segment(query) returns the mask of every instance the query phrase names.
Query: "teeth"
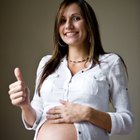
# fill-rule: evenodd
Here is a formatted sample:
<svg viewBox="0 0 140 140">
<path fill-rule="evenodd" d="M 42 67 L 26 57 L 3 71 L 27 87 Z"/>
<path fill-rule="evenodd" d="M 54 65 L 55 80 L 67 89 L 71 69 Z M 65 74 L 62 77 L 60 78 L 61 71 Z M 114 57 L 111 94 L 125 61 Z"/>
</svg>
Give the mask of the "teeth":
<svg viewBox="0 0 140 140">
<path fill-rule="evenodd" d="M 66 33 L 66 36 L 71 37 L 77 34 L 76 33 L 76 32 L 72 33 Z"/>
</svg>

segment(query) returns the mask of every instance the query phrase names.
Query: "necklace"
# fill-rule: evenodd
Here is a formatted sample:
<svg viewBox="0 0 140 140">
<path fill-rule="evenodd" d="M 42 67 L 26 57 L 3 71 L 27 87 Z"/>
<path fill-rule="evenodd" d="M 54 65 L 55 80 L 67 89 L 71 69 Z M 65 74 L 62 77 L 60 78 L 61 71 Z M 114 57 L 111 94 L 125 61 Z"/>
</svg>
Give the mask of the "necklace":
<svg viewBox="0 0 140 140">
<path fill-rule="evenodd" d="M 88 57 L 82 60 L 74 61 L 76 60 L 71 60 L 67 58 L 68 61 L 72 63 L 76 63 L 74 64 L 78 63 L 82 63 L 88 60 L 90 58 Z"/>
</svg>

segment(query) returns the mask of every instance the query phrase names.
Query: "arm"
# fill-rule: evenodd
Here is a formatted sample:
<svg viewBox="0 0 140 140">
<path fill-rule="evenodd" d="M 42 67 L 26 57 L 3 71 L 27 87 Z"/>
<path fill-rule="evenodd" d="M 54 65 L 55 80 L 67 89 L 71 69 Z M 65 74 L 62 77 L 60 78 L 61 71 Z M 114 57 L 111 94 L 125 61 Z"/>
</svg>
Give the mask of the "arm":
<svg viewBox="0 0 140 140">
<path fill-rule="evenodd" d="M 36 92 L 36 90 L 32 101 L 31 103 L 30 100 L 30 92 L 25 83 L 22 76 L 21 72 L 19 68 L 16 68 L 15 71 L 15 76 L 17 80 L 16 82 L 11 84 L 9 87 L 9 93 L 12 104 L 21 108 L 22 114 L 22 119 L 24 124 L 26 128 L 30 130 L 35 129 L 38 124 L 42 114 L 43 109 L 42 105 L 42 101 L 41 99 Z M 39 64 L 37 71 L 36 84 L 37 86 L 39 79 L 39 77 L 42 71 L 42 69 L 44 65 L 50 58 L 50 56 L 46 57 L 43 57 Z"/>
<path fill-rule="evenodd" d="M 89 114 L 88 121 L 106 130 L 112 134 L 126 134 L 130 133 L 133 127 L 134 120 L 132 112 L 131 113 L 130 101 L 128 93 L 128 80 L 126 70 L 122 61 L 120 58 L 121 57 L 116 56 L 116 58 L 114 58 L 114 60 L 113 64 L 112 64 L 108 75 L 108 79 L 110 87 L 110 99 L 113 106 L 115 110 L 115 112 L 109 112 L 107 113 L 92 109 L 89 108 L 88 110 Z"/>
<path fill-rule="evenodd" d="M 83 120 L 85 120 L 92 123 L 93 124 L 103 129 L 107 132 L 110 133 L 111 131 L 111 118 L 109 114 L 104 112 L 102 112 L 98 110 L 92 109 L 94 108 L 86 107 L 86 111 L 85 114 L 87 114 Z"/>
<path fill-rule="evenodd" d="M 131 110 L 130 101 L 128 93 L 128 79 L 127 75 L 126 70 L 122 61 L 120 58 L 121 57 L 118 57 L 112 66 L 110 70 L 109 76 L 110 92 L 110 99 L 113 106 L 115 110 L 115 112 L 108 112 L 111 118 L 112 126 L 111 130 L 111 134 L 126 134 L 130 133 L 133 127 L 134 122 L 134 118 L 132 113 Z"/>
<path fill-rule="evenodd" d="M 51 57 L 52 56 L 48 55 L 44 57 L 41 60 L 37 69 L 36 77 L 36 81 L 35 92 L 32 100 L 30 105 L 22 108 L 21 107 L 22 111 L 22 119 L 26 129 L 30 130 L 34 129 L 35 130 L 39 123 L 42 116 L 43 110 L 43 104 L 41 96 L 40 98 L 37 92 L 37 87 L 39 82 L 40 76 L 43 70 L 43 68 L 46 63 Z M 29 121 L 30 123 L 30 124 L 28 123 Z"/>
<path fill-rule="evenodd" d="M 22 74 L 19 68 L 16 68 L 14 72 L 15 72 L 15 76 L 17 80 L 17 81 L 9 86 L 9 93 L 12 104 L 17 106 L 21 108 L 24 120 L 26 121 L 29 126 L 32 126 L 35 121 L 36 117 L 35 110 L 31 107 L 30 103 L 29 90 L 25 84 L 24 80 L 23 79 Z"/>
<path fill-rule="evenodd" d="M 25 121 L 29 128 L 30 127 L 31 129 L 31 126 L 32 128 L 36 119 L 36 114 L 35 110 L 30 106 L 32 105 L 29 105 L 25 107 L 21 107 L 23 120 Z"/>
</svg>

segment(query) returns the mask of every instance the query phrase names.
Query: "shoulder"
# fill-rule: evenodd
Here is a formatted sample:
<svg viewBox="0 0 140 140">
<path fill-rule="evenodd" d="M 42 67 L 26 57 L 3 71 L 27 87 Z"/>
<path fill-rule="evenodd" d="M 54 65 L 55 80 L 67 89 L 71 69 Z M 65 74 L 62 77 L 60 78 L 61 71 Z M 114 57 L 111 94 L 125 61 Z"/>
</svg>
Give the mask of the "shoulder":
<svg viewBox="0 0 140 140">
<path fill-rule="evenodd" d="M 113 53 L 106 53 L 108 54 L 100 55 L 99 59 L 100 63 L 107 63 L 111 65 L 118 63 L 122 62 L 120 63 L 124 62 L 123 61 L 122 57 L 120 55 Z"/>
<path fill-rule="evenodd" d="M 40 61 L 38 66 L 37 73 L 40 73 L 43 69 L 46 63 L 51 59 L 52 55 L 45 55 L 47 56 L 43 56 Z"/>
<path fill-rule="evenodd" d="M 51 59 L 52 55 L 46 55 L 42 57 L 40 63 L 45 63 L 49 61 Z"/>
<path fill-rule="evenodd" d="M 100 62 L 102 67 L 105 67 L 108 72 L 110 72 L 107 74 L 112 73 L 114 74 L 112 75 L 118 74 L 122 75 L 126 75 L 126 77 L 128 76 L 127 69 L 126 65 L 124 61 L 120 55 L 113 53 L 107 53 L 109 54 L 102 55 L 100 58 Z"/>
<path fill-rule="evenodd" d="M 47 56 L 43 56 L 40 61 L 39 64 L 39 65 L 43 67 L 47 62 L 51 59 L 52 55 L 45 55 Z"/>
</svg>

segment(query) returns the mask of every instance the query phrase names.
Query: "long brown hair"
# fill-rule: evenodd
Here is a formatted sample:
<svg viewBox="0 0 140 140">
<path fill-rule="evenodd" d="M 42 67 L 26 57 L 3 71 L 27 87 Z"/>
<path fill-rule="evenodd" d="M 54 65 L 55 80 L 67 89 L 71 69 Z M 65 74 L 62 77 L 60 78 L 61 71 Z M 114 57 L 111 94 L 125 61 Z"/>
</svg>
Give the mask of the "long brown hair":
<svg viewBox="0 0 140 140">
<path fill-rule="evenodd" d="M 94 63 L 95 64 L 99 63 L 99 55 L 105 54 L 105 52 L 102 46 L 100 36 L 98 24 L 96 16 L 92 8 L 86 1 L 82 0 L 64 0 L 60 5 L 55 19 L 54 32 L 54 46 L 53 53 L 51 58 L 45 65 L 41 76 L 40 79 L 37 90 L 39 95 L 40 95 L 40 89 L 44 80 L 58 68 L 60 64 L 61 59 L 65 56 L 68 55 L 68 46 L 61 38 L 59 34 L 59 29 L 63 12 L 64 12 L 65 8 L 73 3 L 76 3 L 81 9 L 82 14 L 84 19 L 85 19 L 87 32 L 88 33 L 89 47 L 89 57 Z M 59 43 L 63 43 L 64 47 L 61 47 L 63 46 Z"/>
</svg>

